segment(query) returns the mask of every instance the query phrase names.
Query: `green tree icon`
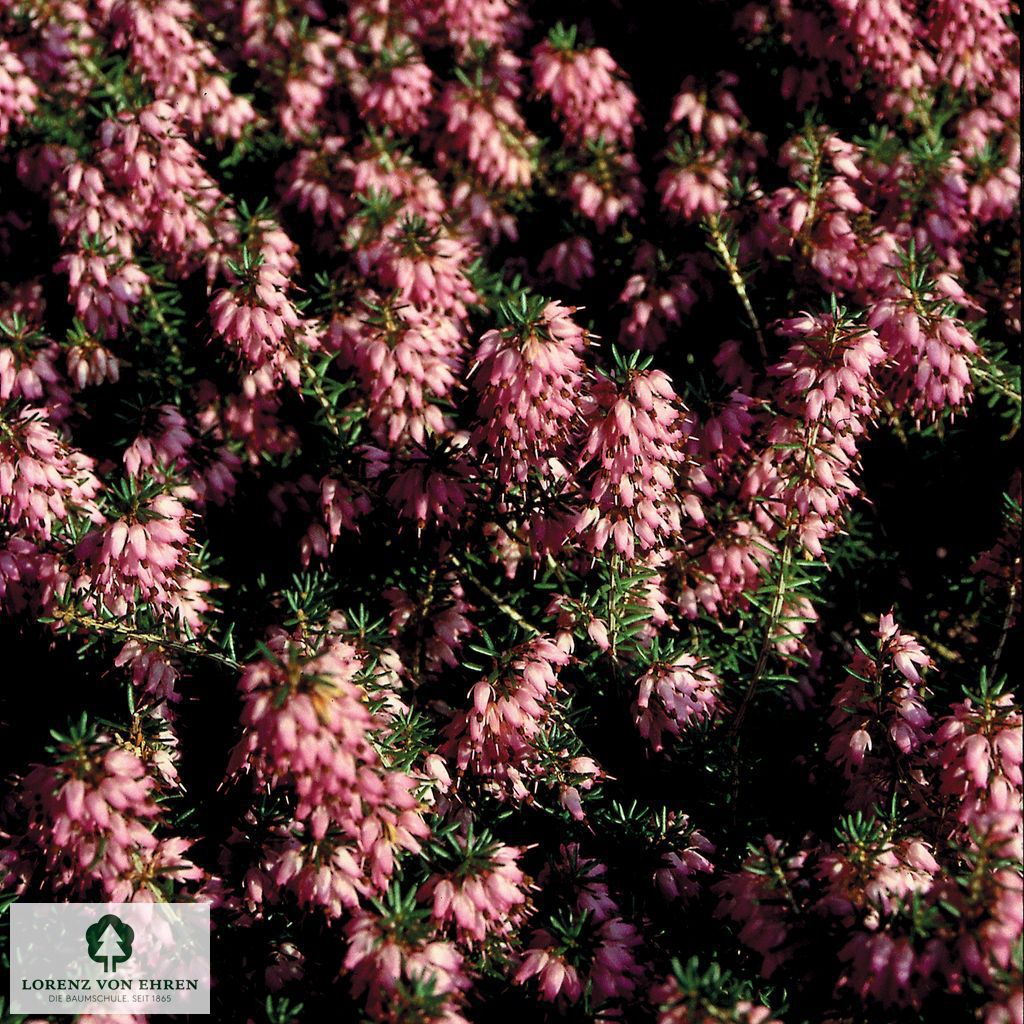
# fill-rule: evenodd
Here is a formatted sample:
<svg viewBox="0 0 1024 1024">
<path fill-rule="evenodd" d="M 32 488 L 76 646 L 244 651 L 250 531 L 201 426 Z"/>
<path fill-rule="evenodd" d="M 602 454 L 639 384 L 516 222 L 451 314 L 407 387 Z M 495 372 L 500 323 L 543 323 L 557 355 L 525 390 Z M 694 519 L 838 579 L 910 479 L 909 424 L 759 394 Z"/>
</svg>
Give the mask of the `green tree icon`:
<svg viewBox="0 0 1024 1024">
<path fill-rule="evenodd" d="M 102 917 L 87 929 L 85 935 L 90 958 L 94 961 L 103 964 L 105 972 L 116 971 L 118 964 L 126 961 L 131 957 L 134 932 L 132 928 L 115 915 L 108 914 Z"/>
</svg>

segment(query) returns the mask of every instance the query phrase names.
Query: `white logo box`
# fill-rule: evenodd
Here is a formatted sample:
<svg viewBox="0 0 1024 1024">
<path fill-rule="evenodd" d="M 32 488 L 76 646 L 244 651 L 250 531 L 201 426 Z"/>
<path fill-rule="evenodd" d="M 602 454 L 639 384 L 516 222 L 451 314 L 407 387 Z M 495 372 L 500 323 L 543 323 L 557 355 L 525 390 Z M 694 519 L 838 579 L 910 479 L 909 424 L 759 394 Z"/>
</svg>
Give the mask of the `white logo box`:
<svg viewBox="0 0 1024 1024">
<path fill-rule="evenodd" d="M 35 903 L 17 901 L 10 906 L 10 1010 L 15 1013 L 107 1014 L 111 1015 L 210 1014 L 210 907 L 208 903 Z"/>
</svg>

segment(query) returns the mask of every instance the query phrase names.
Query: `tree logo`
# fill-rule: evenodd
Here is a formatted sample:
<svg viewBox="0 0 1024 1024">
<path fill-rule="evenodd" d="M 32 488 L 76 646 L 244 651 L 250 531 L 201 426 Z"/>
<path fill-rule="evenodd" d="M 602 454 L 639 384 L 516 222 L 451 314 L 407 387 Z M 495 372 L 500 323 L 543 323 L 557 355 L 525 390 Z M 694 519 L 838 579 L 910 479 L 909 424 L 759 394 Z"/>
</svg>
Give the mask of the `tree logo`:
<svg viewBox="0 0 1024 1024">
<path fill-rule="evenodd" d="M 89 956 L 93 961 L 104 964 L 104 972 L 116 972 L 118 964 L 125 962 L 131 957 L 134 932 L 132 928 L 115 915 L 108 914 L 86 929 L 85 934 Z"/>
</svg>

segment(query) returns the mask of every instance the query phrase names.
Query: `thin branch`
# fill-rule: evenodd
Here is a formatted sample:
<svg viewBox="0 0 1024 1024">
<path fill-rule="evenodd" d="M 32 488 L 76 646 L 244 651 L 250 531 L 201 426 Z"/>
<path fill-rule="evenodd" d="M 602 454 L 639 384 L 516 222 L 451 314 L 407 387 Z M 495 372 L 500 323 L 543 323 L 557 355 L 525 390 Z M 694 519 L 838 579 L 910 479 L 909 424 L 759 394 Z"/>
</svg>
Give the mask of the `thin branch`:
<svg viewBox="0 0 1024 1024">
<path fill-rule="evenodd" d="M 722 231 L 720 218 L 715 215 L 707 219 L 707 228 L 712 241 L 712 247 L 719 257 L 733 287 L 746 313 L 755 334 L 760 352 L 763 358 L 768 357 L 761 325 L 750 300 L 743 276 Z"/>
<path fill-rule="evenodd" d="M 778 578 L 774 589 L 767 626 L 762 641 L 756 665 L 744 696 L 728 731 L 729 736 L 737 735 L 753 700 L 768 663 L 772 648 L 776 640 L 776 629 L 784 607 L 788 574 L 792 562 L 794 550 L 793 539 L 795 535 L 792 524 L 788 524 L 782 552 L 780 557 Z"/>
<path fill-rule="evenodd" d="M 1008 378 L 1000 372 L 996 372 L 985 367 L 984 363 L 975 363 L 972 368 L 974 375 L 984 381 L 995 391 L 1018 405 L 1022 404 L 1022 397 L 1020 392 L 1013 389 L 1012 384 L 1012 378 Z"/>
<path fill-rule="evenodd" d="M 1011 577 L 1007 600 L 1007 605 L 999 638 L 993 659 L 989 675 L 994 680 L 1014 621 L 1015 606 L 1017 601 L 1018 582 L 1021 557 L 1019 552 L 1015 557 L 1011 573 Z"/>
<path fill-rule="evenodd" d="M 70 608 L 56 610 L 50 618 L 56 622 L 86 630 L 94 630 L 124 639 L 135 640 L 144 644 L 161 647 L 182 655 L 199 657 L 216 663 L 233 671 L 240 671 L 242 667 L 240 663 L 229 656 L 200 645 L 198 639 L 188 642 L 173 639 L 159 634 L 136 630 L 115 620 L 106 620 L 87 615 Z"/>
<path fill-rule="evenodd" d="M 296 347 L 300 363 L 309 383 L 309 388 L 323 411 L 324 419 L 332 434 L 338 439 L 342 438 L 342 428 L 333 404 L 328 397 L 324 389 L 322 380 L 310 361 L 308 348 L 300 343 Z"/>
<path fill-rule="evenodd" d="M 525 618 L 514 608 L 505 601 L 494 591 L 475 576 L 470 567 L 455 555 L 450 555 L 449 559 L 454 566 L 462 570 L 473 585 L 513 622 L 521 628 L 535 635 L 543 635 L 544 631 L 535 626 Z"/>
<path fill-rule="evenodd" d="M 794 502 L 787 511 L 783 528 L 783 547 L 779 562 L 779 572 L 775 585 L 767 624 L 752 677 L 739 707 L 728 731 L 729 736 L 736 738 L 766 669 L 773 645 L 777 639 L 776 630 L 785 605 L 788 575 L 794 557 L 796 542 L 797 509 Z M 824 415 L 824 409 L 804 436 L 801 473 L 798 482 L 809 480 L 813 470 L 813 459 Z M 838 336 L 839 325 L 838 321 L 833 324 L 826 360 L 831 359 Z"/>
</svg>

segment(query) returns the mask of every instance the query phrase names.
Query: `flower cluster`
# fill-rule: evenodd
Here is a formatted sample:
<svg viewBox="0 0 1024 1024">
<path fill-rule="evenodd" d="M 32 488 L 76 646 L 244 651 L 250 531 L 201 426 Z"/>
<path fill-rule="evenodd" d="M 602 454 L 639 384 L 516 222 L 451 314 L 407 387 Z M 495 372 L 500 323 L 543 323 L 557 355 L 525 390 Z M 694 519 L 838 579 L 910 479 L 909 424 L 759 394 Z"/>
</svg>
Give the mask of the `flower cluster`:
<svg viewBox="0 0 1024 1024">
<path fill-rule="evenodd" d="M 692 655 L 682 654 L 669 662 L 652 664 L 637 682 L 637 694 L 634 705 L 634 715 L 638 730 L 656 752 L 663 748 L 663 732 L 679 737 L 683 730 L 710 718 L 717 706 L 717 693 L 721 684 L 715 675 L 701 666 Z"/>
<path fill-rule="evenodd" d="M 291 887 L 302 903 L 320 905 L 334 918 L 368 892 L 384 892 L 394 871 L 397 850 L 420 851 L 420 841 L 427 833 L 415 794 L 413 779 L 401 771 L 386 769 L 371 741 L 373 721 L 356 678 L 363 666 L 355 647 L 329 636 L 315 653 L 306 651 L 308 645 L 278 630 L 267 645 L 273 659 L 248 665 L 239 686 L 247 698 L 242 716 L 244 735 L 232 755 L 228 773 L 251 772 L 257 785 L 292 794 L 294 829 L 277 832 L 248 878 L 250 890 L 262 892 L 265 887 Z"/>
<path fill-rule="evenodd" d="M 25 812 L 22 834 L 13 836 L 0 863 L 5 884 L 30 893 L 37 882 L 33 877 L 36 857 L 43 857 L 49 890 L 66 898 L 98 898 L 112 902 L 165 900 L 168 885 L 182 886 L 183 895 L 189 882 L 209 882 L 206 873 L 184 857 L 191 843 L 179 837 L 160 837 L 155 831 L 161 812 L 154 798 L 162 787 L 141 758 L 128 745 L 89 730 L 84 721 L 54 748 L 55 762 L 34 767 L 21 782 L 20 802 Z"/>
<path fill-rule="evenodd" d="M 541 637 L 528 642 L 492 675 L 477 682 L 471 692 L 472 708 L 454 716 L 446 731 L 447 743 L 443 751 L 460 773 L 467 771 L 493 781 L 516 797 L 525 797 L 527 793 L 524 775 L 536 773 L 548 716 L 557 698 L 559 670 L 570 661 L 567 652 L 555 641 Z"/>
</svg>

